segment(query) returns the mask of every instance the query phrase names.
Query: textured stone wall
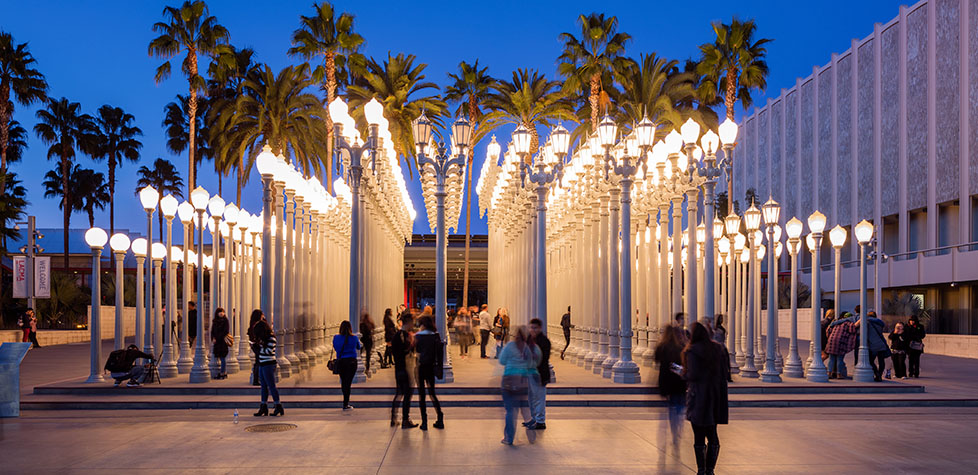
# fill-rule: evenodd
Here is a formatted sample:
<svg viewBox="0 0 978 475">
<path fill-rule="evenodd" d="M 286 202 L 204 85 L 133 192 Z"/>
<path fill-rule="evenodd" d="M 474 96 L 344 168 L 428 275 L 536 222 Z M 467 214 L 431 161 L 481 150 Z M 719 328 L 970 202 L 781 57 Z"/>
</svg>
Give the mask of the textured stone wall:
<svg viewBox="0 0 978 475">
<path fill-rule="evenodd" d="M 960 119 L 959 74 L 960 56 L 958 32 L 959 26 L 959 0 L 936 0 L 936 91 L 938 118 L 936 141 L 936 198 L 938 203 L 954 200 L 959 196 L 959 141 Z"/>
<path fill-rule="evenodd" d="M 799 194 L 795 210 L 800 208 L 811 209 L 815 203 L 813 192 L 814 188 L 814 182 L 817 177 L 817 173 L 811 173 L 814 169 L 815 103 L 814 80 L 802 83 L 800 101 L 801 119 L 800 130 L 801 146 L 799 152 L 799 163 L 798 168 L 805 170 L 804 178 L 799 181 Z"/>
<path fill-rule="evenodd" d="M 789 176 L 795 177 L 799 166 L 800 166 L 797 143 L 798 129 L 797 119 L 799 94 L 796 92 L 791 92 L 786 96 L 785 103 L 785 162 L 791 165 L 786 169 L 792 172 Z M 794 179 L 789 179 L 786 187 L 783 200 L 786 209 L 796 209 L 797 205 L 798 188 Z"/>
<path fill-rule="evenodd" d="M 899 209 L 899 59 L 899 26 L 895 25 L 881 33 L 881 124 L 881 164 L 880 175 L 881 215 L 886 216 L 898 213 Z"/>
<path fill-rule="evenodd" d="M 783 113 L 782 101 L 781 100 L 772 103 L 770 107 L 771 115 L 771 162 L 772 190 L 773 194 L 779 201 L 784 194 L 784 186 L 785 180 L 790 180 L 791 172 L 794 172 L 793 168 L 785 169 L 785 162 L 782 151 L 783 141 L 782 135 Z"/>
<path fill-rule="evenodd" d="M 978 0 L 969 0 L 969 19 L 970 29 L 968 42 L 969 46 L 969 56 L 969 98 L 967 102 L 969 110 L 969 124 L 970 132 L 969 153 L 970 194 L 978 194 L 978 145 Z"/>
<path fill-rule="evenodd" d="M 857 122 L 856 126 L 857 136 L 857 167 L 855 175 L 857 186 L 857 214 L 856 219 L 874 217 L 875 186 L 875 169 L 874 165 L 875 155 L 875 83 L 874 79 L 875 65 L 875 59 L 874 40 L 870 40 L 858 47 L 858 79 Z"/>
<path fill-rule="evenodd" d="M 927 168 L 928 155 L 927 142 L 927 8 L 920 8 L 909 13 L 907 21 L 907 167 L 907 201 L 908 211 L 925 207 L 927 200 L 927 183 L 928 179 Z"/>
<path fill-rule="evenodd" d="M 852 107 L 852 90 L 851 86 L 853 67 L 851 54 L 838 58 L 837 67 L 837 99 L 838 111 L 836 115 L 837 125 L 837 170 L 836 177 L 837 187 L 836 216 L 828 216 L 828 223 L 845 225 L 851 224 L 852 182 Z"/>
<path fill-rule="evenodd" d="M 832 77 L 831 70 L 824 70 L 819 73 L 818 80 L 818 101 L 818 154 L 816 158 L 818 163 L 818 209 L 825 213 L 830 212 L 834 198 L 833 187 L 832 160 L 833 156 L 832 143 L 832 122 L 833 118 L 832 103 Z M 805 215 L 806 210 L 802 209 L 798 213 Z M 807 215 L 798 217 L 804 221 Z"/>
</svg>

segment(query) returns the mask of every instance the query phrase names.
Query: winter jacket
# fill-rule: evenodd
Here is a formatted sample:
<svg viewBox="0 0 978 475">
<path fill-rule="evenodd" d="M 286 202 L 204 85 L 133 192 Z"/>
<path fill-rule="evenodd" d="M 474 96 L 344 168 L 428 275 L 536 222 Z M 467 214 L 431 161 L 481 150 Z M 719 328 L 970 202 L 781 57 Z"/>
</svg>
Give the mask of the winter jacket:
<svg viewBox="0 0 978 475">
<path fill-rule="evenodd" d="M 686 384 L 682 377 L 671 370 L 671 364 L 682 365 L 681 360 L 682 348 L 677 345 L 658 345 L 655 350 L 654 357 L 659 366 L 658 383 L 658 388 L 661 395 L 667 397 L 673 395 L 685 395 L 686 391 Z"/>
<path fill-rule="evenodd" d="M 873 353 L 888 353 L 888 346 L 883 335 L 885 328 L 885 322 L 878 318 L 866 316 L 868 325 L 867 330 L 867 338 L 869 351 Z"/>
<path fill-rule="evenodd" d="M 499 363 L 504 366 L 503 376 L 529 376 L 538 374 L 537 368 L 542 356 L 539 348 L 535 345 L 525 345 L 520 349 L 517 342 L 513 341 L 506 344 L 499 356 Z"/>
<path fill-rule="evenodd" d="M 419 366 L 430 366 L 437 367 L 442 365 L 443 357 L 442 339 L 439 333 L 428 330 L 423 330 L 414 335 L 414 348 L 417 353 L 417 362 Z"/>
<path fill-rule="evenodd" d="M 891 332 L 888 336 L 888 338 L 890 341 L 890 347 L 893 353 L 905 353 L 909 348 L 905 333 L 899 333 L 899 334 Z"/>
<path fill-rule="evenodd" d="M 541 358 L 537 368 L 540 378 L 541 384 L 545 386 L 550 382 L 550 367 L 551 343 L 549 338 L 542 332 L 534 338 L 535 345 L 540 349 L 541 354 Z"/>
<path fill-rule="evenodd" d="M 687 413 L 686 417 L 693 425 L 706 426 L 728 423 L 728 401 L 727 378 L 729 370 L 729 364 L 724 359 L 724 353 L 721 346 L 711 341 L 690 345 L 685 352 L 685 360 L 684 375 L 687 382 Z"/>
<path fill-rule="evenodd" d="M 212 323 L 210 332 L 213 343 L 213 355 L 218 358 L 223 358 L 227 356 L 229 352 L 229 348 L 225 341 L 225 336 L 229 334 L 229 321 L 227 317 L 215 317 Z"/>
<path fill-rule="evenodd" d="M 905 324 L 905 329 L 904 333 L 906 337 L 908 344 L 908 349 L 910 344 L 910 343 L 915 341 L 920 342 L 926 337 L 926 331 L 923 326 L 918 323 L 917 325 L 913 325 L 909 323 Z"/>
<path fill-rule="evenodd" d="M 843 356 L 855 349 L 858 342 L 859 331 L 855 324 L 851 321 L 845 321 L 835 326 L 835 322 L 828 328 L 829 336 L 825 351 L 831 355 Z"/>
</svg>

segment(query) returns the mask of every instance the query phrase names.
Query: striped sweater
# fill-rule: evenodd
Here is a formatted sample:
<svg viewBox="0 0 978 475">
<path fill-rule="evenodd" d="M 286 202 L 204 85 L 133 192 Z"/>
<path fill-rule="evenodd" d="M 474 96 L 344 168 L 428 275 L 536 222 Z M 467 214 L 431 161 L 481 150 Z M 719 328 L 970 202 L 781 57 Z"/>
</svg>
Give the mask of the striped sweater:
<svg viewBox="0 0 978 475">
<path fill-rule="evenodd" d="M 276 344 L 276 339 L 273 332 L 269 332 L 263 344 L 259 345 L 257 358 L 260 366 L 272 365 L 276 364 L 276 358 L 275 354 Z"/>
</svg>

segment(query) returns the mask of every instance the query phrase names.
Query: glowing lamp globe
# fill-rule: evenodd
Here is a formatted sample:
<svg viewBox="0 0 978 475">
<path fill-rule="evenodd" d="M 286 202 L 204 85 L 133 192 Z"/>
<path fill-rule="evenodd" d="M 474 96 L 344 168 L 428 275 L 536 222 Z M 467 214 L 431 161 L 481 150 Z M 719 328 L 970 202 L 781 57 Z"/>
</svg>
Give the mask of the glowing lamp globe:
<svg viewBox="0 0 978 475">
<path fill-rule="evenodd" d="M 769 226 L 773 225 L 778 223 L 780 210 L 780 205 L 771 197 L 762 207 L 765 224 Z"/>
<path fill-rule="evenodd" d="M 131 244 L 131 248 L 134 254 L 138 257 L 145 257 L 147 253 L 147 240 L 144 238 L 138 238 L 133 240 Z"/>
<path fill-rule="evenodd" d="M 841 248 L 846 241 L 848 233 L 846 229 L 841 226 L 837 224 L 829 233 L 830 241 L 833 247 L 837 248 Z"/>
<path fill-rule="evenodd" d="M 871 223 L 864 219 L 857 224 L 855 228 L 854 233 L 858 242 L 863 245 L 867 244 L 872 238 L 874 229 Z"/>
<path fill-rule="evenodd" d="M 379 125 L 383 117 L 383 106 L 376 98 L 372 98 L 364 107 L 364 112 L 367 122 L 372 125 Z"/>
<path fill-rule="evenodd" d="M 452 125 L 452 133 L 453 145 L 460 151 L 468 147 L 472 129 L 471 123 L 464 116 L 460 116 Z"/>
<path fill-rule="evenodd" d="M 639 147 L 652 147 L 655 136 L 656 125 L 646 117 L 637 124 L 634 129 Z"/>
<path fill-rule="evenodd" d="M 86 231 L 84 238 L 87 244 L 93 249 L 102 249 L 108 240 L 107 233 L 102 229 L 98 227 L 93 227 Z"/>
<path fill-rule="evenodd" d="M 178 214 L 179 218 L 183 224 L 187 224 L 191 222 L 194 216 L 194 208 L 189 202 L 185 201 L 178 206 Z"/>
<path fill-rule="evenodd" d="M 159 194 L 157 190 L 151 186 L 146 186 L 139 191 L 139 197 L 142 207 L 148 212 L 155 209 L 159 199 Z"/>
<path fill-rule="evenodd" d="M 171 219 L 176 216 L 177 210 L 179 203 L 171 194 L 168 194 L 162 198 L 159 203 L 161 211 L 166 218 Z"/>
<path fill-rule="evenodd" d="M 208 201 L 207 208 L 210 213 L 211 217 L 219 217 L 223 214 L 225 207 L 225 201 L 219 195 L 215 195 Z"/>
<path fill-rule="evenodd" d="M 512 135 L 512 139 L 514 151 L 519 155 L 524 155 L 530 152 L 531 133 L 524 125 L 520 124 L 515 130 Z"/>
<path fill-rule="evenodd" d="M 794 217 L 786 223 L 785 228 L 787 234 L 790 239 L 797 239 L 801 236 L 803 229 L 803 223 L 796 217 Z"/>
<path fill-rule="evenodd" d="M 568 130 L 559 123 L 556 128 L 554 128 L 550 135 L 550 139 L 553 145 L 553 152 L 559 156 L 564 156 L 569 152 L 570 138 L 570 134 Z"/>
<path fill-rule="evenodd" d="M 490 142 L 487 147 L 487 155 L 495 160 L 499 157 L 501 150 L 500 144 L 496 141 L 495 135 L 493 135 Z"/>
<path fill-rule="evenodd" d="M 276 165 L 276 156 L 272 151 L 270 146 L 266 143 L 256 158 L 256 165 L 260 174 L 264 177 L 269 178 L 273 175 Z"/>
<path fill-rule="evenodd" d="M 423 110 L 422 114 L 412 122 L 412 130 L 415 142 L 416 145 L 420 148 L 426 147 L 431 137 L 432 131 L 432 125 L 431 121 L 427 117 Z"/>
<path fill-rule="evenodd" d="M 696 121 L 690 118 L 681 126 L 680 132 L 683 140 L 687 145 L 695 144 L 699 138 L 700 126 Z"/>
<path fill-rule="evenodd" d="M 745 212 L 744 217 L 745 224 L 748 231 L 751 232 L 756 231 L 760 226 L 761 217 L 762 213 L 752 204 L 750 208 Z"/>
<path fill-rule="evenodd" d="M 152 244 L 152 259 L 157 260 L 162 260 L 167 254 L 167 249 L 165 245 L 161 243 L 157 242 Z"/>
<path fill-rule="evenodd" d="M 601 121 L 598 126 L 598 133 L 600 144 L 604 147 L 609 147 L 614 145 L 617 133 L 617 127 L 614 121 L 607 114 Z"/>
<path fill-rule="evenodd" d="M 737 124 L 728 117 L 718 128 L 719 136 L 720 141 L 725 145 L 733 145 L 736 141 L 738 130 Z"/>
<path fill-rule="evenodd" d="M 809 228 L 811 232 L 821 234 L 824 230 L 826 223 L 826 216 L 817 210 L 808 217 L 808 222 Z"/>
<path fill-rule="evenodd" d="M 127 251 L 130 247 L 131 242 L 129 238 L 126 234 L 120 233 L 115 233 L 109 241 L 110 246 L 114 252 L 118 252 L 123 253 Z"/>
<path fill-rule="evenodd" d="M 223 216 L 225 221 L 230 225 L 235 225 L 238 221 L 239 214 L 239 210 L 235 204 L 231 203 L 225 207 Z"/>
<path fill-rule="evenodd" d="M 719 138 L 716 133 L 709 129 L 706 134 L 704 134 L 700 141 L 701 146 L 705 151 L 707 155 L 712 155 L 716 152 L 719 142 Z"/>
<path fill-rule="evenodd" d="M 208 201 L 210 197 L 208 192 L 202 187 L 198 185 L 191 193 L 191 203 L 197 212 L 203 212 L 207 207 Z"/>
</svg>

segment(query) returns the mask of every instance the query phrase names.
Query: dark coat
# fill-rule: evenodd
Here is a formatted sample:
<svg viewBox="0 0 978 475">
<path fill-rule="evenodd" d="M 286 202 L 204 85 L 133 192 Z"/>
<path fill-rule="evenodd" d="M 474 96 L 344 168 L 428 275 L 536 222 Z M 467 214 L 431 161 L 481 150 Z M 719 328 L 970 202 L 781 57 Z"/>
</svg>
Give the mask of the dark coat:
<svg viewBox="0 0 978 475">
<path fill-rule="evenodd" d="M 886 356 L 889 356 L 888 346 L 884 338 L 883 333 L 885 329 L 885 322 L 878 318 L 867 316 L 867 340 L 869 351 L 875 353 L 882 353 Z"/>
<path fill-rule="evenodd" d="M 195 339 L 197 335 L 197 309 L 193 309 L 188 311 L 188 339 Z"/>
<path fill-rule="evenodd" d="M 728 423 L 728 401 L 727 378 L 729 370 L 729 363 L 724 358 L 721 346 L 711 341 L 690 345 L 685 352 L 685 364 L 684 373 L 687 383 L 687 419 L 694 425 L 706 426 Z"/>
<path fill-rule="evenodd" d="M 926 336 L 926 331 L 922 324 L 913 325 L 908 322 L 905 326 L 904 334 L 906 335 L 906 339 L 908 343 L 908 350 L 910 342 L 916 341 L 921 342 Z M 912 351 L 919 351 L 917 350 L 909 350 Z"/>
<path fill-rule="evenodd" d="M 415 344 L 414 348 L 417 353 L 417 362 L 419 366 L 433 366 L 437 367 L 442 365 L 443 356 L 441 336 L 436 332 L 420 332 L 414 335 Z"/>
<path fill-rule="evenodd" d="M 892 352 L 897 353 L 905 353 L 909 348 L 905 333 L 900 333 L 900 334 L 891 332 L 888 337 L 891 343 L 891 348 Z"/>
<path fill-rule="evenodd" d="M 540 376 L 541 384 L 546 386 L 550 381 L 550 365 L 549 360 L 551 353 L 551 343 L 549 339 L 542 331 L 535 339 L 535 343 L 540 348 L 542 357 L 537 369 Z"/>
<path fill-rule="evenodd" d="M 682 348 L 677 345 L 658 345 L 655 350 L 654 357 L 659 366 L 658 385 L 660 395 L 667 397 L 673 395 L 686 395 L 686 383 L 679 374 L 677 374 L 671 370 L 671 365 L 674 363 L 681 366 L 681 360 Z"/>
<path fill-rule="evenodd" d="M 229 349 L 225 341 L 225 336 L 229 334 L 229 322 L 227 317 L 215 317 L 212 323 L 211 330 L 211 337 L 214 342 L 213 345 L 213 353 L 215 357 L 222 358 L 226 357 L 228 355 Z"/>
<path fill-rule="evenodd" d="M 412 339 L 410 334 L 406 331 L 402 329 L 397 331 L 391 341 L 391 349 L 394 363 L 395 371 L 407 371 L 406 358 L 407 354 L 413 350 L 412 345 Z"/>
<path fill-rule="evenodd" d="M 361 321 L 359 327 L 360 327 L 361 339 L 362 345 L 369 350 L 373 345 L 373 334 L 375 326 L 372 323 L 368 324 L 367 322 Z"/>
</svg>

